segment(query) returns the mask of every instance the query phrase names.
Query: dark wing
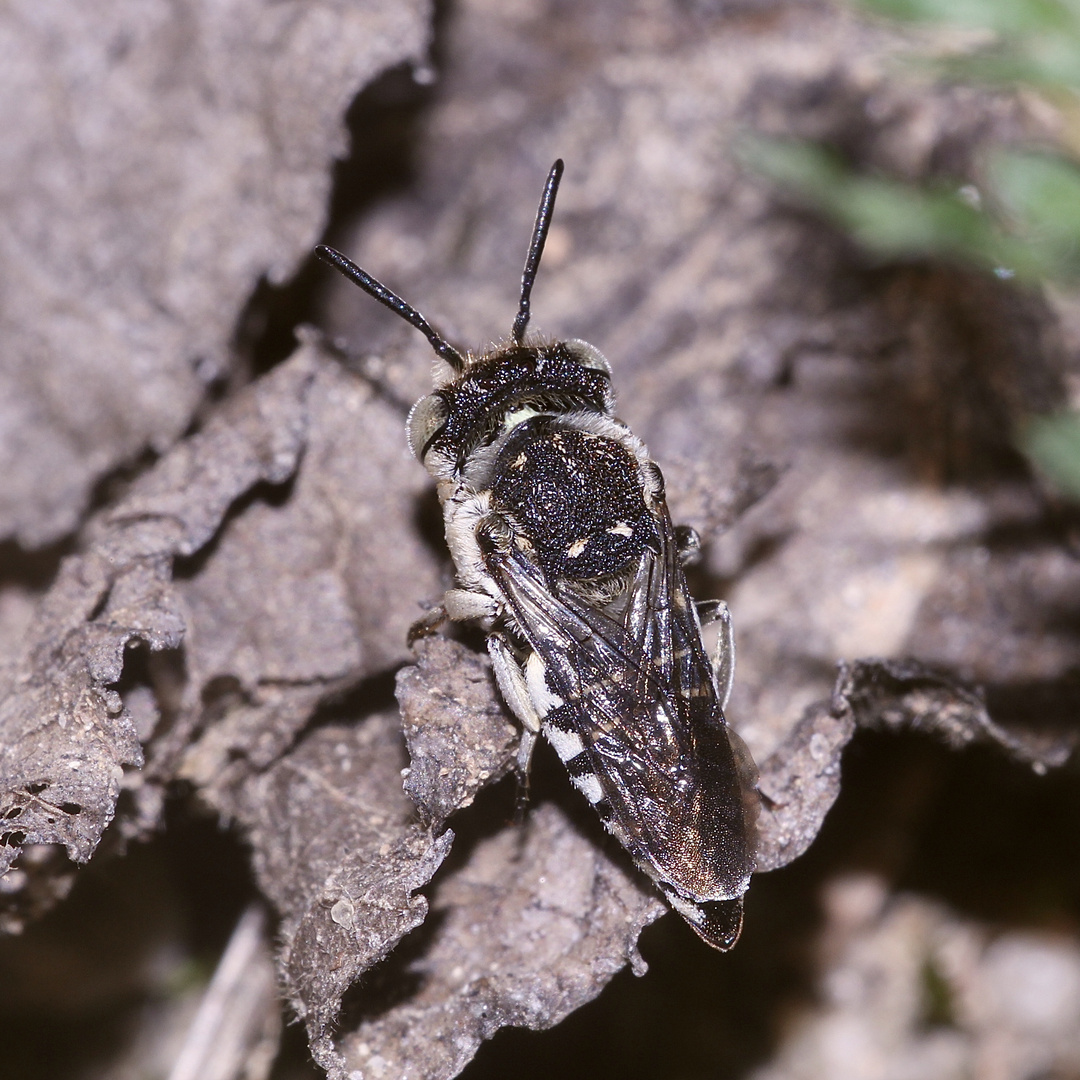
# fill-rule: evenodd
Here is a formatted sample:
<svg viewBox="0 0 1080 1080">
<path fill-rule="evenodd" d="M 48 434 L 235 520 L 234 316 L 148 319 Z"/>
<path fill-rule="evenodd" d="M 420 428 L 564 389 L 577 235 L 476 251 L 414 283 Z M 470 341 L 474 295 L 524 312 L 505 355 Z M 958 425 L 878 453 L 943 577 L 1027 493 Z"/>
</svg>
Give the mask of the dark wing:
<svg viewBox="0 0 1080 1080">
<path fill-rule="evenodd" d="M 588 770 L 600 787 L 594 802 L 608 827 L 706 940 L 714 937 L 704 922 L 732 922 L 723 912 L 703 912 L 716 901 L 737 901 L 746 890 L 753 864 L 742 786 L 697 618 L 678 559 L 677 546 L 666 506 L 661 503 L 657 518 L 657 545 L 645 551 L 629 588 L 628 602 L 621 620 L 591 607 L 563 586 L 550 587 L 540 569 L 517 550 L 487 553 L 485 560 L 527 640 L 546 665 L 548 685 L 564 703 L 547 715 L 546 724 L 579 737 L 583 751 L 566 765 L 579 782 Z"/>
</svg>

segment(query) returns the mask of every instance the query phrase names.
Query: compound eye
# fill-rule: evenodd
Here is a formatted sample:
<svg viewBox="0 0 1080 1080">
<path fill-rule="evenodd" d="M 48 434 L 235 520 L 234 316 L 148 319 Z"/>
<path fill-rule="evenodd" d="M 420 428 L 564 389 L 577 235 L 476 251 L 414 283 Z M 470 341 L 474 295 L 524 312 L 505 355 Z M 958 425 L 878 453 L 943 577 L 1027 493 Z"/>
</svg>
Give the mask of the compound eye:
<svg viewBox="0 0 1080 1080">
<path fill-rule="evenodd" d="M 447 404 L 443 397 L 437 394 L 432 394 L 421 399 L 412 407 L 407 420 L 407 432 L 409 447 L 416 458 L 422 462 L 425 450 L 433 436 L 444 426 L 449 412 Z"/>
<path fill-rule="evenodd" d="M 611 369 L 609 362 L 596 347 L 581 339 L 571 339 L 564 343 L 566 348 L 572 357 L 583 367 L 588 369 L 597 370 L 610 375 Z"/>
</svg>

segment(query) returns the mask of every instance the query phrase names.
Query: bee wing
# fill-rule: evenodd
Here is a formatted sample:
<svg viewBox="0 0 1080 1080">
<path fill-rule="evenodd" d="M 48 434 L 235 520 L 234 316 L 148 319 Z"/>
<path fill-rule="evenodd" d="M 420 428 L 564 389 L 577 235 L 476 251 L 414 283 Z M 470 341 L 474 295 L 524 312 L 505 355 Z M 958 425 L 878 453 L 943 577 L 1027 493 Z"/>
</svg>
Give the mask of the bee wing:
<svg viewBox="0 0 1080 1080">
<path fill-rule="evenodd" d="M 704 902 L 737 900 L 746 889 L 753 867 L 742 786 L 697 618 L 679 562 L 670 519 L 663 504 L 657 516 L 657 544 L 642 555 L 621 621 L 590 606 L 565 588 L 551 589 L 539 568 L 518 551 L 489 554 L 487 564 L 524 634 L 545 665 L 549 687 L 564 702 L 545 717 L 553 743 L 560 731 L 577 737 L 583 749 L 566 762 L 573 779 L 597 807 L 606 824 L 700 934 L 708 936 L 678 901 L 699 913 Z"/>
</svg>

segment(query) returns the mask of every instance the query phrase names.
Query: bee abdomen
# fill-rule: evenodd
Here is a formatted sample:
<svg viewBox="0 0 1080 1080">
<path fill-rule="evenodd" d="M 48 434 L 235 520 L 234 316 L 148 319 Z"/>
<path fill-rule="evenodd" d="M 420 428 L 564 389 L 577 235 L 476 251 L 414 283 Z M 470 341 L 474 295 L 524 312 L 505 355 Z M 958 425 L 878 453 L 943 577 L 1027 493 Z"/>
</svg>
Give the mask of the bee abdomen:
<svg viewBox="0 0 1080 1080">
<path fill-rule="evenodd" d="M 611 814 L 611 808 L 604 797 L 601 784 L 581 737 L 573 727 L 569 714 L 563 709 L 556 709 L 544 720 L 544 734 L 561 759 L 574 786 L 592 803 L 606 823 Z"/>
</svg>

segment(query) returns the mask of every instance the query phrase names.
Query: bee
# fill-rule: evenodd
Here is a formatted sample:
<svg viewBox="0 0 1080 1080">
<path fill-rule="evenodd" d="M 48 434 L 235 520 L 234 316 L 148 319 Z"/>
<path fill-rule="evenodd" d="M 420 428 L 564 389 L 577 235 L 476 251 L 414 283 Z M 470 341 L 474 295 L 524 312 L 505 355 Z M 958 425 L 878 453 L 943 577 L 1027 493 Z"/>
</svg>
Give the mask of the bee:
<svg viewBox="0 0 1080 1080">
<path fill-rule="evenodd" d="M 539 205 L 522 278 L 519 307 L 508 340 L 486 352 L 461 352 L 438 333 L 419 312 L 335 249 L 319 245 L 317 255 L 424 334 L 443 364 L 436 374 L 434 392 L 414 404 L 407 421 L 408 445 L 436 482 L 457 581 L 421 628 L 430 630 L 444 619 L 481 621 L 501 696 L 522 726 L 518 773 L 526 778 L 536 738 L 542 732 L 606 827 L 700 937 L 719 950 L 729 949 L 740 934 L 744 896 L 754 867 L 753 819 L 756 808 L 753 763 L 723 714 L 733 675 L 734 649 L 729 614 L 721 602 L 694 603 L 682 569 L 700 546 L 694 531 L 672 526 L 662 475 L 643 443 L 615 416 L 610 365 L 598 349 L 585 341 L 526 339 L 532 290 L 548 233 L 564 162 L 558 160 L 550 171 Z M 720 621 L 719 645 L 711 659 L 702 641 L 702 623 Z"/>
</svg>

